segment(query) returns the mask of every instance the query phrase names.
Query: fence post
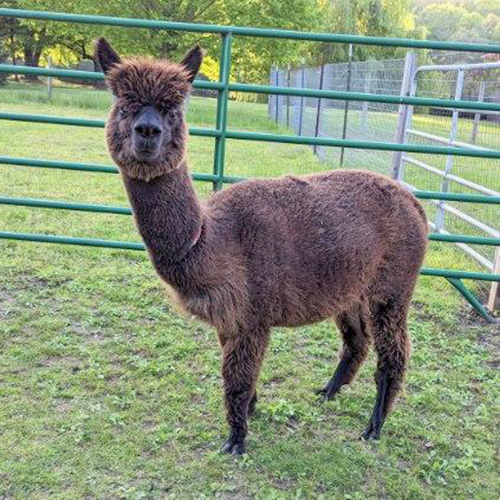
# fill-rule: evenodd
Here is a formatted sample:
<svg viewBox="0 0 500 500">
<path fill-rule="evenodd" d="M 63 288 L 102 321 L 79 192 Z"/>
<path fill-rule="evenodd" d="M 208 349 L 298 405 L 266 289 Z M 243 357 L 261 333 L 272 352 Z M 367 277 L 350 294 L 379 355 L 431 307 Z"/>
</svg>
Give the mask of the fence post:
<svg viewBox="0 0 500 500">
<path fill-rule="evenodd" d="M 271 94 L 270 93 L 267 97 L 268 111 L 268 115 L 269 119 L 273 119 L 274 118 L 273 114 L 274 104 L 275 95 Z M 275 71 L 274 66 L 271 66 L 269 77 L 269 83 L 270 87 L 275 85 L 275 80 L 274 75 Z"/>
<path fill-rule="evenodd" d="M 298 131 L 298 135 L 301 136 L 302 134 L 303 125 L 304 103 L 305 99 L 302 95 L 300 98 L 299 118 Z M 300 83 L 299 87 L 303 89 L 305 88 L 305 69 L 303 66 L 300 72 Z"/>
<path fill-rule="evenodd" d="M 48 99 L 51 100 L 52 96 L 52 77 L 48 76 L 47 79 L 47 89 Z M 52 66 L 51 62 L 52 64 L 51 58 L 52 57 L 48 56 L 47 61 L 47 67 L 49 70 Z"/>
<path fill-rule="evenodd" d="M 286 126 L 289 127 L 290 123 L 290 95 L 287 95 L 286 98 L 287 107 L 286 108 Z M 287 87 L 290 88 L 291 78 L 291 70 L 290 63 L 287 68 Z"/>
<path fill-rule="evenodd" d="M 314 137 L 318 137 L 319 135 L 320 124 L 321 112 L 321 107 L 322 99 L 318 97 L 317 105 L 317 109 L 315 129 L 315 133 Z M 320 68 L 319 90 L 323 90 L 324 79 L 325 63 L 323 63 Z M 315 145 L 314 144 L 313 149 L 313 150 L 316 155 L 318 147 L 319 146 Z"/>
<path fill-rule="evenodd" d="M 360 128 L 362 133 L 365 133 L 366 131 L 368 120 L 369 104 L 367 101 L 363 101 L 362 108 L 362 112 Z M 370 71 L 365 81 L 364 86 L 364 93 L 368 93 L 370 92 L 371 82 L 371 71 Z"/>
<path fill-rule="evenodd" d="M 225 147 L 227 120 L 229 93 L 228 87 L 230 74 L 231 56 L 231 51 L 232 33 L 223 33 L 222 38 L 221 57 L 220 62 L 219 81 L 223 84 L 223 88 L 218 91 L 216 122 L 216 129 L 220 132 L 220 136 L 215 138 L 214 163 L 213 172 L 217 179 L 213 184 L 213 190 L 220 190 L 223 186 L 225 151 Z"/>
<path fill-rule="evenodd" d="M 487 306 L 489 310 L 493 313 L 500 308 L 500 282 L 493 282 L 490 291 L 489 298 Z M 500 274 L 500 247 L 497 247 L 495 253 L 494 266 L 492 272 L 494 274 Z"/>
<path fill-rule="evenodd" d="M 473 126 L 471 138 L 471 143 L 476 145 L 481 116 L 481 112 L 477 112 L 474 116 Z M 478 101 L 483 102 L 485 95 L 485 88 L 486 86 L 484 81 L 481 81 L 479 88 Z"/>
<path fill-rule="evenodd" d="M 349 54 L 347 72 L 346 91 L 349 92 L 351 87 L 352 64 L 353 58 L 353 44 L 349 44 Z M 347 125 L 349 106 L 349 102 L 350 101 L 346 100 L 344 106 L 344 117 L 343 124 L 342 139 L 345 140 L 347 135 Z M 340 154 L 340 161 L 339 163 L 341 169 L 344 162 L 345 148 L 342 146 Z"/>
<path fill-rule="evenodd" d="M 417 55 L 411 50 L 406 53 L 403 77 L 401 87 L 400 96 L 405 97 L 415 94 L 416 86 Z M 398 109 L 397 124 L 395 142 L 399 144 L 405 144 L 407 137 L 407 129 L 410 125 L 411 121 L 411 115 L 413 111 L 413 106 L 409 105 L 400 105 Z M 397 151 L 393 155 L 392 177 L 400 181 L 403 180 L 403 152 Z"/>
<path fill-rule="evenodd" d="M 280 101 L 280 95 L 276 93 L 275 110 L 275 120 L 278 125 L 279 121 L 279 112 L 280 104 L 279 99 Z M 278 87 L 280 86 L 279 77 L 279 69 L 277 66 L 275 75 L 276 81 L 276 86 Z"/>
<path fill-rule="evenodd" d="M 435 230 L 438 232 L 444 229 L 445 219 L 445 204 L 444 200 L 440 200 L 437 206 L 437 210 L 435 220 Z M 448 155 L 446 159 L 445 169 L 442 182 L 441 189 L 442 192 L 448 192 L 449 188 L 449 181 L 448 176 L 451 172 L 453 165 L 453 155 Z M 456 139 L 458 129 L 459 111 L 458 109 L 453 109 L 452 120 L 449 138 L 449 144 L 451 147 Z M 459 68 L 457 75 L 454 100 L 460 100 L 463 92 L 464 76 L 464 70 Z"/>
</svg>

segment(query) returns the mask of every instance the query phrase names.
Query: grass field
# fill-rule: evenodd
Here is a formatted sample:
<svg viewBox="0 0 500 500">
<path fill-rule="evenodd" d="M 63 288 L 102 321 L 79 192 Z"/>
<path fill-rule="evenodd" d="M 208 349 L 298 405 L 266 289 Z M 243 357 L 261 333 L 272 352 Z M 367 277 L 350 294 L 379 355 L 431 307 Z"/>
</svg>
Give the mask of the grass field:
<svg viewBox="0 0 500 500">
<path fill-rule="evenodd" d="M 141 499 L 177 498 L 350 499 L 373 498 L 499 498 L 500 352 L 498 330 L 481 323 L 443 279 L 420 278 L 410 318 L 413 354 L 406 389 L 385 427 L 384 437 L 375 444 L 356 440 L 369 416 L 375 396 L 373 354 L 355 382 L 336 400 L 320 406 L 314 393 L 332 374 L 340 342 L 334 326 L 328 322 L 297 329 L 275 331 L 259 385 L 259 413 L 252 421 L 248 442 L 249 454 L 239 460 L 217 453 L 227 433 L 224 421 L 218 349 L 215 331 L 182 315 L 174 308 L 143 253 L 0 241 L 0 498 L 49 498 L 53 499 L 110 498 Z M 118 176 L 0 165 L 0 194 L 126 205 L 125 196 Z M 0 121 L 0 155 L 109 163 L 102 130 Z M 1 229 L 7 230 L 127 240 L 138 240 L 130 217 L 0 206 Z M 232 141 L 228 142 L 227 175 L 276 175 L 288 172 L 305 173 L 324 169 L 308 148 Z M 107 97 L 100 94 L 94 106 L 83 96 L 81 105 L 57 100 L 50 104 L 25 95 L 21 100 L 10 89 L 0 90 L 0 110 L 104 118 Z M 230 127 L 279 132 L 267 119 L 264 106 L 230 102 Z M 449 245 L 431 244 L 425 265 L 472 270 L 470 261 Z M 189 155 L 193 171 L 211 172 L 213 140 L 191 137 Z M 188 115 L 193 126 L 213 126 L 214 101 L 192 98 Z M 201 195 L 208 193 L 209 184 L 197 184 Z"/>
</svg>

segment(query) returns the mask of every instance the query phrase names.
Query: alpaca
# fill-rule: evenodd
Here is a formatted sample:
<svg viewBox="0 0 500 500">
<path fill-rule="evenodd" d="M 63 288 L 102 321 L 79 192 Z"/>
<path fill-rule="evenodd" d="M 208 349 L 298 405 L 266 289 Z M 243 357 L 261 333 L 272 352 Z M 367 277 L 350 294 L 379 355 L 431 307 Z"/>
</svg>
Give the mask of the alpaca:
<svg viewBox="0 0 500 500">
<path fill-rule="evenodd" d="M 425 214 L 415 197 L 393 180 L 367 171 L 335 171 L 298 177 L 291 175 L 276 179 L 244 181 L 213 195 L 204 204 L 197 200 L 185 158 L 187 134 L 183 106 L 204 55 L 197 45 L 178 63 L 147 58 L 121 59 L 107 41 L 101 37 L 96 44 L 96 55 L 106 76 L 107 84 L 115 98 L 107 123 L 106 134 L 109 152 L 119 168 L 133 211 L 136 224 L 157 273 L 174 290 L 182 308 L 216 328 L 222 351 L 222 367 L 229 436 L 221 451 L 238 455 L 244 452 L 248 417 L 254 412 L 257 400 L 256 383 L 269 341 L 271 327 L 304 325 L 333 318 L 343 336 L 343 347 L 338 365 L 331 379 L 320 393 L 323 400 L 329 400 L 353 379 L 373 342 L 379 357 L 375 378 L 377 389 L 376 403 L 367 427 L 361 435 L 363 439 L 378 439 L 385 419 L 402 384 L 410 348 L 406 322 L 409 304 L 426 248 L 427 227 Z"/>
</svg>

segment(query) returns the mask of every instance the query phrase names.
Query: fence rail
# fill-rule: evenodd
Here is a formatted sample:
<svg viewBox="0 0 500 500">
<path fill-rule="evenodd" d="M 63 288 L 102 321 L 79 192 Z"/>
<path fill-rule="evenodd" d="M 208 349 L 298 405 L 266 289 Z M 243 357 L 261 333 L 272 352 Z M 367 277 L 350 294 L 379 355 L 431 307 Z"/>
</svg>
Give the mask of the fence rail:
<svg viewBox="0 0 500 500">
<path fill-rule="evenodd" d="M 472 43 L 417 40 L 398 38 L 370 37 L 364 36 L 340 34 L 306 32 L 246 27 L 213 25 L 140 19 L 122 18 L 102 16 L 73 14 L 64 13 L 1 8 L 0 17 L 8 17 L 103 25 L 135 28 L 162 29 L 170 31 L 177 31 L 222 34 L 230 34 L 242 36 L 287 39 L 333 43 L 398 47 L 403 47 L 423 49 L 446 50 L 500 54 L 500 45 Z"/>
<path fill-rule="evenodd" d="M 427 98 L 411 96 L 400 96 L 343 91 L 319 90 L 296 87 L 267 86 L 254 84 L 228 83 L 225 86 L 219 82 L 211 82 L 195 80 L 193 84 L 194 89 L 213 90 L 222 90 L 227 87 L 228 91 L 274 95 L 282 95 L 352 101 L 383 103 L 402 105 L 429 106 L 454 109 L 461 109 L 475 111 L 483 111 L 500 112 L 500 104 L 481 101 L 459 100 Z M 104 75 L 100 73 L 77 70 L 68 70 L 41 68 L 35 68 L 27 66 L 4 64 L 0 64 L 0 73 L 71 78 L 100 81 L 104 81 Z"/>
<path fill-rule="evenodd" d="M 500 159 L 500 151 L 444 146 L 413 145 L 390 142 L 357 141 L 324 137 L 310 137 L 253 132 L 227 131 L 227 114 L 229 95 L 231 91 L 259 93 L 273 95 L 282 94 L 305 98 L 310 97 L 404 105 L 434 106 L 456 110 L 461 109 L 500 112 L 500 105 L 488 102 L 422 98 L 413 96 L 396 96 L 344 91 L 308 91 L 297 88 L 284 89 L 278 86 L 260 86 L 229 82 L 232 39 L 237 36 L 263 37 L 281 39 L 441 50 L 449 50 L 500 54 L 500 45 L 491 45 L 359 36 L 323 33 L 311 33 L 283 30 L 272 30 L 257 28 L 209 25 L 163 21 L 134 19 L 8 9 L 0 9 L 0 17 L 11 17 L 49 21 L 84 23 L 101 25 L 220 34 L 221 38 L 221 49 L 219 82 L 205 82 L 195 81 L 194 88 L 216 90 L 218 94 L 217 111 L 215 129 L 191 129 L 190 134 L 214 138 L 215 146 L 213 174 L 192 174 L 196 180 L 212 182 L 216 190 L 226 183 L 237 182 L 242 178 L 224 176 L 225 144 L 227 139 L 246 140 L 347 148 Z M 5 231 L 0 233 L 0 239 L 7 239 L 142 250 L 141 243 L 111 241 L 33 234 L 16 233 Z M 461 283 L 461 279 L 476 279 L 488 281 L 500 281 L 500 274 L 424 268 L 421 274 L 445 277 L 465 296 L 484 318 L 494 321 L 490 314 Z M 11 158 L 2 156 L 0 163 L 45 168 L 52 168 L 109 173 L 115 173 L 116 169 L 110 166 L 20 158 Z M 0 198 L 0 204 L 21 204 L 36 207 L 96 211 L 106 210 L 110 213 L 129 214 L 128 208 L 31 199 L 23 200 Z M 0 119 L 8 120 L 103 128 L 103 121 L 76 118 L 52 117 L 14 113 L 1 113 Z M 104 77 L 99 73 L 0 65 L 0 71 L 10 73 L 71 77 L 100 80 Z M 462 194 L 419 192 L 418 196 L 425 199 L 450 200 L 500 204 L 500 197 Z M 471 235 L 437 235 L 430 238 L 439 241 L 470 241 Z M 498 238 L 473 239 L 479 244 L 496 245 Z"/>
<path fill-rule="evenodd" d="M 211 137 L 219 137 L 223 135 L 229 139 L 233 139 L 294 144 L 326 146 L 386 151 L 396 151 L 433 154 L 500 159 L 500 151 L 486 149 L 481 150 L 453 147 L 429 146 L 410 144 L 404 144 L 388 142 L 360 141 L 309 136 L 300 136 L 253 132 L 247 132 L 200 128 L 190 128 L 190 134 L 194 136 Z M 80 118 L 71 118 L 51 116 L 0 112 L 0 119 L 16 121 L 20 121 L 104 128 L 106 122 L 102 120 L 91 120 Z"/>
</svg>

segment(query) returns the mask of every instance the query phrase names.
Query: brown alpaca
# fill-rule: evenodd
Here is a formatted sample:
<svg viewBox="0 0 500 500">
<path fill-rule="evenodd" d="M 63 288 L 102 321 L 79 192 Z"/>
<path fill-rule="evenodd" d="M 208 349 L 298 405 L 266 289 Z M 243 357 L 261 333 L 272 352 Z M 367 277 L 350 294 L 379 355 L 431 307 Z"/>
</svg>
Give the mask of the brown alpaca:
<svg viewBox="0 0 500 500">
<path fill-rule="evenodd" d="M 222 450 L 239 455 L 244 452 L 248 417 L 255 409 L 257 379 L 269 340 L 270 328 L 274 326 L 297 326 L 334 318 L 342 334 L 344 344 L 339 365 L 321 393 L 324 399 L 330 399 L 355 376 L 373 341 L 378 354 L 376 404 L 368 425 L 362 435 L 364 439 L 378 439 L 385 418 L 402 384 L 410 348 L 406 321 L 411 296 L 425 252 L 427 229 L 425 214 L 414 197 L 391 179 L 366 171 L 336 171 L 301 177 L 289 176 L 271 180 L 248 180 L 215 194 L 203 205 L 196 197 L 185 159 L 187 131 L 183 115 L 183 105 L 202 60 L 202 50 L 195 46 L 180 63 L 141 58 L 122 60 L 104 39 L 97 41 L 97 56 L 105 73 L 108 85 L 116 98 L 107 122 L 107 140 L 110 153 L 120 169 L 138 228 L 157 272 L 175 291 L 184 309 L 217 329 L 223 353 L 222 370 L 230 435 Z"/>
</svg>

